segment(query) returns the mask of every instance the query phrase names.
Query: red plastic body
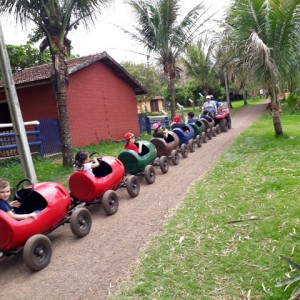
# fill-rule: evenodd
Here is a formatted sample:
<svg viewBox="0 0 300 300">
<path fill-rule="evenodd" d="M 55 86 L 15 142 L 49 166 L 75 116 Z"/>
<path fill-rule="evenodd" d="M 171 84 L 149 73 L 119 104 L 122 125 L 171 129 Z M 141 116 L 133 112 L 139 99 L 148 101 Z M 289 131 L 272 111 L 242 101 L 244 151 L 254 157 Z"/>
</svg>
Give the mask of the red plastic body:
<svg viewBox="0 0 300 300">
<path fill-rule="evenodd" d="M 18 221 L 14 219 L 4 211 L 0 210 L 0 251 L 5 251 L 16 250 L 22 247 L 31 236 L 47 232 L 53 228 L 65 217 L 71 205 L 71 199 L 68 191 L 62 186 L 56 183 L 45 182 L 47 183 L 42 183 L 34 185 L 34 192 L 25 201 L 34 201 L 37 195 L 45 199 L 47 206 L 39 212 L 37 219 L 30 218 Z"/>
<path fill-rule="evenodd" d="M 72 194 L 77 200 L 85 202 L 89 202 L 93 201 L 102 197 L 104 193 L 108 190 L 115 190 L 120 183 L 124 179 L 125 170 L 124 166 L 120 160 L 114 157 L 107 156 L 103 156 L 101 161 L 100 166 L 93 170 L 94 175 L 86 171 L 76 171 L 70 176 L 69 181 L 69 187 Z"/>
<path fill-rule="evenodd" d="M 216 114 L 214 118 L 217 119 L 222 119 L 227 117 L 229 113 L 229 109 L 228 108 L 220 110 L 218 114 Z"/>
</svg>

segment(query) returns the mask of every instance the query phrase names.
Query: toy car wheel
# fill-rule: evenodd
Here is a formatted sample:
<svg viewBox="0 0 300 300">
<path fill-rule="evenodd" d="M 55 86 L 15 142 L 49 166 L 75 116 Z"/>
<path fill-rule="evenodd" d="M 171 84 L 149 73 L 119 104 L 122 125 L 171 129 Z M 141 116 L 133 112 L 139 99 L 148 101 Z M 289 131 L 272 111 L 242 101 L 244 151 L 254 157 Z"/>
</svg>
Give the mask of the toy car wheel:
<svg viewBox="0 0 300 300">
<path fill-rule="evenodd" d="M 231 129 L 232 128 L 231 119 L 229 115 L 227 122 L 228 120 L 227 124 L 228 122 L 228 129 Z"/>
<path fill-rule="evenodd" d="M 202 136 L 198 135 L 196 137 L 196 143 L 198 148 L 200 148 L 202 146 L 202 142 L 201 137 Z"/>
<path fill-rule="evenodd" d="M 34 271 L 38 271 L 46 267 L 50 262 L 52 254 L 52 248 L 50 240 L 48 237 L 42 234 L 38 234 L 29 238 L 25 244 L 23 251 L 23 258 L 24 262 L 30 269 Z"/>
<path fill-rule="evenodd" d="M 188 143 L 189 147 L 189 151 L 191 152 L 195 152 L 195 144 L 193 140 L 191 138 Z"/>
<path fill-rule="evenodd" d="M 207 137 L 210 141 L 212 138 L 212 133 L 210 128 L 208 128 L 207 131 Z"/>
<path fill-rule="evenodd" d="M 70 224 L 71 230 L 74 235 L 78 237 L 83 237 L 87 235 L 90 231 L 92 223 L 92 218 L 90 212 L 85 208 L 81 207 L 74 210 L 71 216 L 70 220 Z"/>
<path fill-rule="evenodd" d="M 185 144 L 182 144 L 180 147 L 181 153 L 183 158 L 187 158 L 188 156 L 188 150 Z"/>
<path fill-rule="evenodd" d="M 227 120 L 225 119 L 221 119 L 220 122 L 220 128 L 221 132 L 227 132 L 228 130 L 227 124 Z"/>
<path fill-rule="evenodd" d="M 116 213 L 118 209 L 119 203 L 118 197 L 115 191 L 111 190 L 109 190 L 105 192 L 102 199 L 103 208 L 107 215 L 112 215 Z"/>
<path fill-rule="evenodd" d="M 169 168 L 168 158 L 166 156 L 162 156 L 159 158 L 160 168 L 161 170 L 164 174 L 168 172 Z"/>
<path fill-rule="evenodd" d="M 177 150 L 173 149 L 171 153 L 171 158 L 173 165 L 178 165 L 179 163 L 179 154 Z"/>
<path fill-rule="evenodd" d="M 151 184 L 155 182 L 156 176 L 155 170 L 153 166 L 151 165 L 147 165 L 144 172 L 145 172 L 145 178 L 147 182 L 147 183 Z"/>
<path fill-rule="evenodd" d="M 203 131 L 201 135 L 201 136 L 203 143 L 207 143 L 207 136 L 205 132 Z"/>
<path fill-rule="evenodd" d="M 216 129 L 214 126 L 212 129 L 212 136 L 215 137 L 216 137 L 217 133 L 216 135 Z"/>
<path fill-rule="evenodd" d="M 133 198 L 139 195 L 140 189 L 140 184 L 138 179 L 135 175 L 131 175 L 127 178 L 126 182 L 126 186 L 128 194 Z"/>
<path fill-rule="evenodd" d="M 220 127 L 218 123 L 216 126 L 216 133 L 219 134 L 221 133 Z"/>
</svg>

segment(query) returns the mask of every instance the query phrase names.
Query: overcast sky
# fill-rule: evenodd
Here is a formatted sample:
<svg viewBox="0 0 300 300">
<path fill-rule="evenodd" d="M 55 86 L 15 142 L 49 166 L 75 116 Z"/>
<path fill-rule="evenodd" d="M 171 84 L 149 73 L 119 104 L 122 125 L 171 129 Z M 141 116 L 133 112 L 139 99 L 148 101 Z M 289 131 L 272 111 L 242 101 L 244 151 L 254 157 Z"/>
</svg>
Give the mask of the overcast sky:
<svg viewBox="0 0 300 300">
<path fill-rule="evenodd" d="M 131 14 L 130 7 L 120 0 L 115 0 L 115 4 L 109 8 L 105 9 L 99 17 L 95 27 L 92 25 L 88 31 L 81 26 L 76 30 L 70 33 L 68 37 L 72 42 L 72 54 L 78 54 L 82 56 L 91 54 L 100 53 L 105 51 L 118 62 L 125 61 L 133 61 L 141 63 L 147 63 L 147 57 L 137 53 L 144 53 L 142 46 L 131 40 L 130 36 L 114 25 L 115 24 L 129 30 L 134 23 L 134 19 Z M 20 26 L 16 26 L 14 19 L 2 19 L 1 22 L 4 35 L 5 43 L 16 45 L 25 44 L 27 40 L 27 35 L 30 30 L 24 31 Z M 212 6 L 211 12 L 218 12 L 217 17 L 221 17 L 230 0 L 203 0 L 207 6 Z M 184 15 L 196 5 L 202 1 L 198 0 L 181 0 L 182 11 Z"/>
</svg>

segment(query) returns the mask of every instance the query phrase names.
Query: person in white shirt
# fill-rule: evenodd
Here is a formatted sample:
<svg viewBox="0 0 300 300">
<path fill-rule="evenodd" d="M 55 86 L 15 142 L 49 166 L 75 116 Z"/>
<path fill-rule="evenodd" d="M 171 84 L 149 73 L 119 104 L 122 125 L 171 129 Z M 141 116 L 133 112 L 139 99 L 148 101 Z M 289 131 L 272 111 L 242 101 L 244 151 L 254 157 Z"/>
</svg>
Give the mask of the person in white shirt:
<svg viewBox="0 0 300 300">
<path fill-rule="evenodd" d="M 206 96 L 206 101 L 203 105 L 202 108 L 202 112 L 207 111 L 214 117 L 217 112 L 217 107 L 215 102 L 211 101 L 211 96 L 209 95 Z"/>
</svg>

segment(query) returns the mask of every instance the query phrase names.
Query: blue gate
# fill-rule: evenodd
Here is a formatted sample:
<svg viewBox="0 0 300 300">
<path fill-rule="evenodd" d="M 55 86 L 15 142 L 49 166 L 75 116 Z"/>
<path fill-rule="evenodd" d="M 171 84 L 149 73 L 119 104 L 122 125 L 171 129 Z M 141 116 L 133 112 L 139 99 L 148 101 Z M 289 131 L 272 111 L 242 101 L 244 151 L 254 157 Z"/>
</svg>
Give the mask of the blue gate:
<svg viewBox="0 0 300 300">
<path fill-rule="evenodd" d="M 62 151 L 61 138 L 60 134 L 59 125 L 58 119 L 41 119 L 40 121 L 39 119 L 40 125 L 39 124 L 40 130 L 40 134 L 42 139 L 43 147 L 43 148 L 45 155 L 49 155 L 59 153 L 63 152 Z"/>
</svg>

